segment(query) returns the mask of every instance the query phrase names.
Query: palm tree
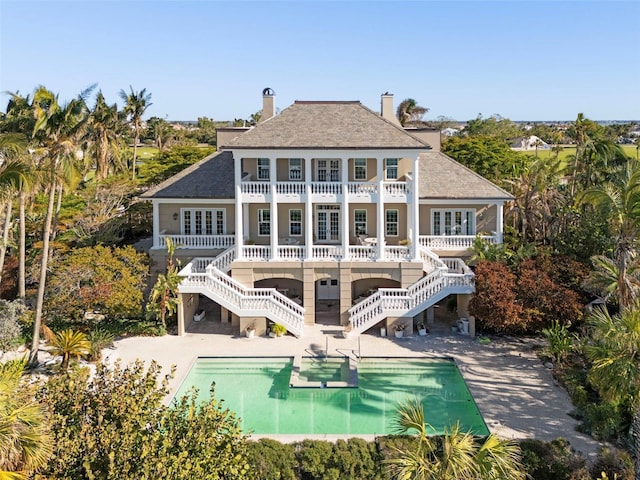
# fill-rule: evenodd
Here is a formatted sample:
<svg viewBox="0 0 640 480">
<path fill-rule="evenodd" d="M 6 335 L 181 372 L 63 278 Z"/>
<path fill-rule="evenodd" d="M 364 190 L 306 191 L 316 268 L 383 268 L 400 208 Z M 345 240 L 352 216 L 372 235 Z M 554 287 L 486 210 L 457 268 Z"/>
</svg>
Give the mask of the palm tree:
<svg viewBox="0 0 640 480">
<path fill-rule="evenodd" d="M 605 298 L 606 300 L 613 296 L 616 300 L 618 304 L 622 301 L 624 305 L 629 305 L 640 298 L 640 263 L 634 255 L 627 267 L 626 273 L 621 271 L 616 260 L 603 255 L 597 255 L 590 258 L 594 269 L 585 280 L 583 283 L 584 288 Z"/>
<path fill-rule="evenodd" d="M 175 245 L 170 238 L 166 238 L 168 261 L 166 274 L 159 274 L 157 280 L 152 289 L 149 296 L 149 300 L 146 307 L 148 315 L 161 319 L 162 326 L 166 328 L 166 316 L 175 313 L 179 304 L 178 287 L 182 279 L 179 275 L 179 262 L 174 264 Z"/>
<path fill-rule="evenodd" d="M 396 115 L 402 127 L 411 122 L 420 121 L 425 113 L 426 113 L 430 110 L 425 107 L 419 106 L 415 100 L 411 98 L 407 98 L 401 102 L 398 106 L 396 111 Z"/>
<path fill-rule="evenodd" d="M 584 191 L 578 200 L 582 203 L 593 205 L 597 209 L 608 219 L 610 232 L 614 240 L 614 253 L 613 257 L 620 275 L 618 283 L 618 299 L 620 307 L 624 308 L 631 303 L 632 295 L 626 276 L 630 265 L 634 257 L 640 231 L 640 162 L 633 160 L 628 160 L 626 166 L 604 185 L 593 187 Z"/>
<path fill-rule="evenodd" d="M 635 478 L 640 479 L 640 360 L 640 304 L 637 301 L 612 317 L 605 308 L 596 309 L 587 321 L 590 327 L 590 341 L 584 348 L 586 356 L 592 363 L 588 375 L 589 382 L 595 386 L 601 396 L 606 400 L 617 403 L 623 403 L 628 400 L 633 413 L 633 423 L 631 429 L 632 438 L 634 443 L 635 469 Z"/>
<path fill-rule="evenodd" d="M 152 105 L 151 101 L 151 93 L 147 93 L 145 88 L 136 93 L 130 85 L 130 91 L 129 95 L 125 90 L 120 90 L 120 96 L 125 103 L 123 111 L 129 118 L 129 123 L 134 127 L 134 145 L 132 167 L 132 179 L 135 180 L 136 173 L 137 145 L 139 141 L 141 128 L 142 128 L 142 117 L 148 107 Z"/>
<path fill-rule="evenodd" d="M 90 90 L 82 92 L 79 97 L 63 105 L 58 102 L 58 96 L 41 86 L 34 92 L 33 107 L 36 123 L 34 129 L 34 139 L 38 142 L 42 156 L 41 170 L 49 192 L 48 206 L 43 229 L 43 237 L 42 255 L 32 343 L 29 359 L 29 365 L 33 367 L 37 365 L 40 336 L 49 254 L 49 247 L 56 195 L 61 184 L 61 179 L 73 166 L 88 117 L 88 111 L 85 100 Z"/>
<path fill-rule="evenodd" d="M 95 153 L 96 165 L 96 178 L 98 181 L 103 180 L 109 175 L 110 160 L 114 157 L 113 151 L 120 133 L 123 119 L 115 103 L 110 106 L 106 103 L 105 99 L 101 91 L 98 91 L 94 108 L 91 112 L 88 128 L 88 135 L 92 142 Z"/>
<path fill-rule="evenodd" d="M 52 441 L 46 426 L 46 413 L 42 406 L 34 401 L 31 390 L 20 382 L 25 366 L 24 360 L 13 360 L 0 365 L 0 479 L 22 480 L 26 479 L 28 475 L 46 464 L 52 452 Z"/>
<path fill-rule="evenodd" d="M 458 424 L 452 426 L 443 436 L 433 437 L 428 436 L 422 403 L 417 397 L 399 403 L 394 420 L 394 433 L 401 434 L 417 433 L 417 442 L 415 448 L 406 450 L 396 449 L 398 456 L 385 461 L 389 466 L 392 478 L 399 480 L 467 480 L 488 479 L 519 480 L 527 478 L 520 465 L 520 451 L 518 446 L 513 442 L 500 439 L 492 434 L 479 441 L 469 432 L 463 432 Z"/>
<path fill-rule="evenodd" d="M 91 349 L 91 344 L 86 334 L 81 332 L 68 329 L 55 333 L 51 341 L 53 355 L 62 355 L 62 368 L 67 369 L 69 362 L 71 356 L 79 357 L 89 356 Z"/>
</svg>

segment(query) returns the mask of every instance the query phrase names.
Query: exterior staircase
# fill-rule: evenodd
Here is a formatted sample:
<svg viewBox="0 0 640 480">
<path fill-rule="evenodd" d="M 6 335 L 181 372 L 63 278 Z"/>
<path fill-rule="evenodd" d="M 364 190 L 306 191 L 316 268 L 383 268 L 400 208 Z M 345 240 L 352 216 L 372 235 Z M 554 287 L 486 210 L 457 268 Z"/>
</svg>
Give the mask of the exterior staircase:
<svg viewBox="0 0 640 480">
<path fill-rule="evenodd" d="M 289 332 L 298 337 L 303 334 L 304 316 L 304 308 L 272 288 L 248 288 L 235 281 L 228 274 L 232 263 L 235 258 L 235 247 L 230 247 L 215 258 L 194 258 L 179 274 L 183 279 L 179 286 L 179 293 L 201 293 L 230 311 L 240 316 L 250 316 L 265 317 L 286 327 Z"/>
<path fill-rule="evenodd" d="M 423 264 L 425 275 L 415 283 L 407 288 L 380 288 L 377 292 L 356 304 L 349 311 L 349 320 L 351 328 L 349 336 L 358 335 L 390 316 L 403 317 L 413 317 L 451 294 L 467 294 L 475 292 L 474 275 L 462 259 L 456 258 L 443 260 L 429 250 L 423 247 L 419 247 L 419 251 Z"/>
</svg>

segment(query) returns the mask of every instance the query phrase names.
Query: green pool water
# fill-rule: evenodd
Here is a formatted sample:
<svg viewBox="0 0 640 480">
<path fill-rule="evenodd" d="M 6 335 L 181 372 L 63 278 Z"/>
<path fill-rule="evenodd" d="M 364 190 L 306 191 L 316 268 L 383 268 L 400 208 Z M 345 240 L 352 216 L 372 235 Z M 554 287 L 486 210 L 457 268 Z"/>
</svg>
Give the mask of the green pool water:
<svg viewBox="0 0 640 480">
<path fill-rule="evenodd" d="M 180 397 L 195 386 L 202 400 L 208 399 L 211 384 L 215 381 L 215 396 L 242 419 L 244 431 L 265 435 L 307 434 L 378 435 L 391 433 L 391 422 L 398 402 L 413 396 L 420 398 L 424 407 L 426 422 L 432 427 L 430 432 L 437 434 L 456 422 L 477 435 L 487 435 L 489 431 L 454 361 L 443 359 L 387 358 L 363 358 L 358 364 L 358 388 L 291 388 L 289 383 L 293 364 L 293 357 L 228 357 L 223 358 L 198 358 L 175 395 Z M 300 377 L 318 382 L 343 380 L 349 364 L 342 359 L 318 359 L 304 358 L 301 365 Z"/>
</svg>

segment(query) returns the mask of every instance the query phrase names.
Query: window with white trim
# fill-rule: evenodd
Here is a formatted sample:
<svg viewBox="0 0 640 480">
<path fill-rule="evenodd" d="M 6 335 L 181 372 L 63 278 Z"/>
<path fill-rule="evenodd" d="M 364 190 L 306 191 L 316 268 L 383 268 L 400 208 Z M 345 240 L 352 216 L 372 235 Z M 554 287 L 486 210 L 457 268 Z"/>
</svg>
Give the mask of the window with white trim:
<svg viewBox="0 0 640 480">
<path fill-rule="evenodd" d="M 386 236 L 398 236 L 398 209 L 385 209 L 386 231 Z"/>
<path fill-rule="evenodd" d="M 289 180 L 302 180 L 302 159 L 298 158 L 290 158 L 289 161 Z"/>
<path fill-rule="evenodd" d="M 396 180 L 398 177 L 398 158 L 386 158 L 385 161 L 385 176 L 386 180 Z"/>
<path fill-rule="evenodd" d="M 355 158 L 354 161 L 354 180 L 358 181 L 362 181 L 367 179 L 367 158 Z"/>
<path fill-rule="evenodd" d="M 302 236 L 302 209 L 290 209 L 289 212 L 289 236 Z"/>
<path fill-rule="evenodd" d="M 432 210 L 432 228 L 431 230 L 433 235 L 475 235 L 475 209 L 439 209 L 437 210 Z"/>
<path fill-rule="evenodd" d="M 267 158 L 258 158 L 258 180 L 270 180 L 270 160 Z"/>
<path fill-rule="evenodd" d="M 258 236 L 270 236 L 270 209 L 258 209 Z"/>
<path fill-rule="evenodd" d="M 367 211 L 363 209 L 355 209 L 354 212 L 354 228 L 355 236 L 365 235 L 367 231 Z"/>
<path fill-rule="evenodd" d="M 226 235 L 226 209 L 181 209 L 181 232 L 185 235 Z"/>
</svg>

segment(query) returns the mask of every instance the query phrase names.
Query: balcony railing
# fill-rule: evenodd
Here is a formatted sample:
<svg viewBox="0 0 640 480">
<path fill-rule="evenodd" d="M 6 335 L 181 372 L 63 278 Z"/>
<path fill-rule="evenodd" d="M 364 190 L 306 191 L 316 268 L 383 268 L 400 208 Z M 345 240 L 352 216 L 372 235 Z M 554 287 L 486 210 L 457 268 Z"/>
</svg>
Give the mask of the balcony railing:
<svg viewBox="0 0 640 480">
<path fill-rule="evenodd" d="M 366 197 L 370 198 L 375 195 L 379 194 L 377 182 L 347 182 L 347 191 L 350 196 L 359 198 Z M 240 184 L 242 194 L 248 197 L 256 197 L 265 198 L 271 194 L 271 184 L 268 182 L 244 181 Z M 337 197 L 343 194 L 343 182 L 311 182 L 311 194 L 317 196 L 328 196 Z M 410 192 L 409 186 L 411 182 L 399 181 L 385 181 L 383 184 L 383 194 L 387 197 L 404 199 Z M 275 182 L 276 194 L 286 196 L 301 196 L 306 195 L 306 182 L 292 181 L 290 182 Z"/>
<path fill-rule="evenodd" d="M 473 235 L 454 235 L 450 236 L 442 235 L 439 236 L 430 235 L 426 236 L 420 236 L 419 239 L 420 245 L 437 250 L 464 250 L 472 248 L 474 242 L 477 236 Z M 497 235 L 482 235 L 482 239 L 494 244 L 498 244 L 499 240 Z"/>
<path fill-rule="evenodd" d="M 227 248 L 235 244 L 235 235 L 191 235 L 169 234 L 161 234 L 159 238 L 159 248 L 166 248 L 166 238 L 170 238 L 175 246 L 178 248 L 209 249 Z"/>
</svg>

